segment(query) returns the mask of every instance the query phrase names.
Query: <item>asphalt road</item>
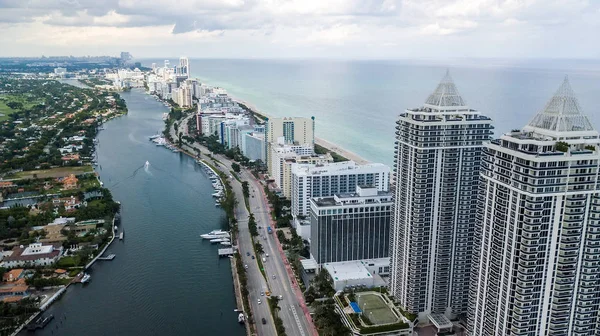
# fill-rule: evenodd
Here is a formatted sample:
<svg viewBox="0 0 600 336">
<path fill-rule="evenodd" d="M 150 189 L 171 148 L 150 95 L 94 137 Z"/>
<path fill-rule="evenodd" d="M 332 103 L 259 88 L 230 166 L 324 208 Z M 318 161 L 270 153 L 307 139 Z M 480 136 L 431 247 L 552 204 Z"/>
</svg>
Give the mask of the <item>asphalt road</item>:
<svg viewBox="0 0 600 336">
<path fill-rule="evenodd" d="M 238 249 L 241 254 L 244 264 L 248 265 L 248 283 L 249 299 L 254 315 L 258 335 L 276 335 L 274 324 L 265 296 L 260 295 L 267 287 L 267 283 L 272 295 L 281 296 L 279 316 L 283 322 L 287 335 L 294 336 L 305 336 L 312 335 L 310 324 L 300 307 L 300 303 L 292 288 L 291 280 L 286 270 L 284 262 L 280 256 L 274 234 L 267 234 L 267 226 L 271 225 L 269 218 L 269 209 L 262 186 L 249 171 L 243 170 L 237 175 L 241 180 L 249 182 L 250 196 L 250 210 L 254 215 L 259 227 L 259 236 L 255 238 L 262 244 L 265 254 L 254 258 L 266 258 L 264 264 L 267 281 L 261 274 L 256 260 L 250 257 L 255 255 L 248 227 L 248 220 L 249 214 L 245 206 L 241 183 L 230 177 L 230 183 L 235 193 L 238 204 L 236 211 L 239 232 L 238 239 Z M 230 175 L 232 161 L 221 155 L 213 155 L 221 164 L 218 168 Z M 193 115 L 183 119 L 179 126 L 187 133 L 187 127 L 183 127 Z M 206 148 L 198 144 L 193 144 L 194 148 L 200 149 L 203 155 L 209 153 Z M 177 139 L 173 127 L 171 133 L 173 139 Z M 261 318 L 267 319 L 267 324 L 262 324 Z M 247 257 L 247 251 L 252 255 Z M 191 146 L 185 145 L 186 149 Z M 262 303 L 258 303 L 259 298 Z"/>
</svg>

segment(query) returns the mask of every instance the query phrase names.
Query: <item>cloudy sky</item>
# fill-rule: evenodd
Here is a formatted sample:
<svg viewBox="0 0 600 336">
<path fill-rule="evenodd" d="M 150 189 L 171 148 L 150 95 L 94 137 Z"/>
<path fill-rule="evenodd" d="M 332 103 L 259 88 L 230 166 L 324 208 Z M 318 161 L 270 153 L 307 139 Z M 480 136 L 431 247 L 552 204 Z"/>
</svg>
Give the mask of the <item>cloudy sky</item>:
<svg viewBox="0 0 600 336">
<path fill-rule="evenodd" d="M 332 58 L 420 58 L 439 59 L 449 57 L 541 58 L 600 58 L 600 0 L 0 0 L 0 56 L 81 55 L 116 54 L 121 51 L 130 51 L 135 57 L 170 57 L 184 55 L 191 57 L 263 58 L 315 57 Z"/>
</svg>

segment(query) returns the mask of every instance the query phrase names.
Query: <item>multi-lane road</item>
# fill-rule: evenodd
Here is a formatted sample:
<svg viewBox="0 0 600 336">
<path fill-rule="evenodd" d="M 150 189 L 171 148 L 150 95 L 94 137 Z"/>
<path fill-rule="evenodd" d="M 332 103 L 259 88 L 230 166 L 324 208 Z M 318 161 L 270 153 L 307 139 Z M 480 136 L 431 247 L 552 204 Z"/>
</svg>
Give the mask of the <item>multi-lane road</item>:
<svg viewBox="0 0 600 336">
<path fill-rule="evenodd" d="M 281 296 L 279 316 L 282 320 L 288 336 L 307 336 L 316 334 L 313 324 L 304 313 L 301 300 L 294 289 L 296 285 L 290 277 L 276 241 L 276 233 L 268 234 L 267 227 L 271 225 L 269 207 L 264 193 L 262 184 L 248 171 L 242 170 L 238 175 L 241 181 L 246 181 L 249 185 L 250 195 L 249 199 L 250 211 L 253 213 L 259 227 L 259 236 L 255 238 L 256 242 L 260 242 L 264 251 L 264 255 L 255 255 L 248 226 L 249 213 L 245 206 L 241 183 L 235 179 L 230 178 L 230 183 L 238 201 L 235 212 L 238 222 L 238 248 L 244 264 L 248 266 L 247 271 L 249 298 L 256 325 L 258 335 L 276 336 L 274 322 L 269 309 L 266 296 L 261 295 L 266 289 L 270 290 L 272 296 Z M 230 175 L 232 161 L 222 155 L 212 155 L 220 164 L 218 168 L 228 175 Z M 257 263 L 258 258 L 267 260 L 263 262 L 266 278 L 262 274 Z M 203 154 L 208 154 L 208 149 L 198 144 L 194 144 L 193 148 L 199 149 Z M 187 125 L 188 116 L 180 124 Z M 176 139 L 173 127 L 170 134 Z M 261 323 L 263 318 L 267 320 L 265 324 Z M 185 149 L 191 146 L 184 145 Z M 183 128 L 187 131 L 187 127 Z"/>
</svg>

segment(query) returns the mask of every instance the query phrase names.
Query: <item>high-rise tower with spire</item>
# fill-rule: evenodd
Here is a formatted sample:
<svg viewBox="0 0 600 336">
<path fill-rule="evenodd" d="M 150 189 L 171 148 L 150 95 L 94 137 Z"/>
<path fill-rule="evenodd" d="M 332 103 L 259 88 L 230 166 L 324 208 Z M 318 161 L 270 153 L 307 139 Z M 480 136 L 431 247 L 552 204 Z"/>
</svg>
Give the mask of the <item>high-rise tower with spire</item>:
<svg viewBox="0 0 600 336">
<path fill-rule="evenodd" d="M 599 176 L 600 166 L 599 134 L 584 115 L 567 78 L 543 109 L 522 130 L 508 133 L 486 145 L 482 161 L 470 291 L 468 317 L 469 336 L 506 335 L 541 336 L 550 335 L 597 335 L 600 325 L 600 194 Z"/>
<path fill-rule="evenodd" d="M 444 320 L 441 314 L 451 317 L 466 313 L 468 298 L 468 285 L 471 266 L 472 243 L 475 220 L 480 161 L 483 147 L 491 138 L 493 128 L 490 119 L 476 110 L 469 108 L 459 93 L 450 75 L 447 73 L 422 107 L 407 110 L 399 116 L 396 127 L 395 172 L 396 187 L 390 248 L 391 253 L 390 290 L 406 311 L 419 314 L 420 319 Z"/>
</svg>

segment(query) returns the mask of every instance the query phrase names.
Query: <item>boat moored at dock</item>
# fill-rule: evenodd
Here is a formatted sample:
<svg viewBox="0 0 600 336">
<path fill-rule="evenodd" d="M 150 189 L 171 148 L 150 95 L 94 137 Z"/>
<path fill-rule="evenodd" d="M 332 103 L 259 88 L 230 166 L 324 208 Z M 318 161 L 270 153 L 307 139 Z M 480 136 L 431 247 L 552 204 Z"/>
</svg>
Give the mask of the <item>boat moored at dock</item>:
<svg viewBox="0 0 600 336">
<path fill-rule="evenodd" d="M 34 331 L 37 329 L 42 329 L 55 317 L 51 314 L 43 318 L 42 316 L 38 318 L 33 322 L 32 322 L 27 326 L 27 330 Z"/>
<path fill-rule="evenodd" d="M 84 284 L 88 282 L 89 282 L 89 281 L 91 277 L 92 276 L 87 273 L 84 273 L 84 274 L 80 281 L 83 285 Z"/>
<path fill-rule="evenodd" d="M 214 230 L 210 232 L 209 233 L 200 235 L 203 239 L 207 239 L 209 240 L 221 238 L 230 238 L 230 236 L 229 232 L 220 230 Z"/>
</svg>

